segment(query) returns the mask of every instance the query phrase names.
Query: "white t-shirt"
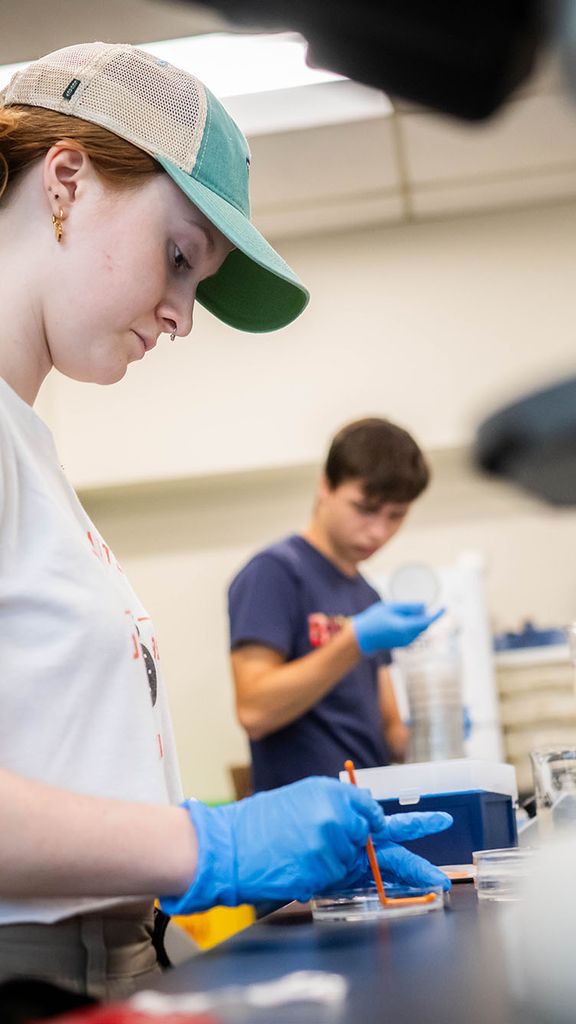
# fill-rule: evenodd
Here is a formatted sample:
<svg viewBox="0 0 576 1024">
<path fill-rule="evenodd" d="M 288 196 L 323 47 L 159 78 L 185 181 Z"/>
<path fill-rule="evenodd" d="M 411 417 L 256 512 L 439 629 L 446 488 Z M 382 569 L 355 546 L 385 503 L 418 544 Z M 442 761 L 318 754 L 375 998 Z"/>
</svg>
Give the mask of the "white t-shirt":
<svg viewBox="0 0 576 1024">
<path fill-rule="evenodd" d="M 89 519 L 67 481 L 58 460 L 51 432 L 34 411 L 0 378 L 0 766 L 22 775 L 80 793 L 162 804 L 175 803 L 182 798 L 172 730 L 161 678 L 159 649 L 152 622 L 130 586 L 118 562 Z M 94 899 L 54 900 L 0 901 L 0 923 L 23 921 L 49 922 L 116 901 Z"/>
</svg>

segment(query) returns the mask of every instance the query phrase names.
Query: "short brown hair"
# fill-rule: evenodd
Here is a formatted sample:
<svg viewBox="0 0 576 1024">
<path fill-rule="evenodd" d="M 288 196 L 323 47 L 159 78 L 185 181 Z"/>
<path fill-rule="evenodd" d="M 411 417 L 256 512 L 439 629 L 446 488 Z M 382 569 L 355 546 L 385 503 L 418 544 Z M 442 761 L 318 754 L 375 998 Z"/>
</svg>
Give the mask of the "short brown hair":
<svg viewBox="0 0 576 1024">
<path fill-rule="evenodd" d="M 24 105 L 15 105 L 8 107 L 0 108 L 0 197 L 11 182 L 23 171 L 46 153 L 57 142 L 66 141 L 74 148 L 82 148 L 92 160 L 95 170 L 110 187 L 118 189 L 136 187 L 147 176 L 164 171 L 161 165 L 148 154 L 127 141 L 97 125 L 73 116 L 66 115 L 43 108 Z"/>
<path fill-rule="evenodd" d="M 380 501 L 411 502 L 421 494 L 429 482 L 430 471 L 421 449 L 411 435 L 407 431 L 385 419 L 373 417 L 352 422 L 341 428 L 331 442 L 325 465 L 326 478 L 332 490 L 347 480 L 361 480 L 367 498 Z"/>
</svg>

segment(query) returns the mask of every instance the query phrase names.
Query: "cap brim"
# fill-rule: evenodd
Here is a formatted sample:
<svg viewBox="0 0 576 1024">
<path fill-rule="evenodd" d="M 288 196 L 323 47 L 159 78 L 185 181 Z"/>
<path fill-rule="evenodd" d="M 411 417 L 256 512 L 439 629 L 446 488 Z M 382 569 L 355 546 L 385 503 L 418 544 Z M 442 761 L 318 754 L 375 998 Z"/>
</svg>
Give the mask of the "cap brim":
<svg viewBox="0 0 576 1024">
<path fill-rule="evenodd" d="M 216 274 L 200 284 L 197 293 L 197 300 L 223 322 L 241 330 L 252 332 L 272 331 L 285 326 L 297 318 L 309 302 L 309 293 L 297 276 L 242 212 L 167 159 L 156 156 L 157 160 L 184 193 L 235 247 Z"/>
</svg>

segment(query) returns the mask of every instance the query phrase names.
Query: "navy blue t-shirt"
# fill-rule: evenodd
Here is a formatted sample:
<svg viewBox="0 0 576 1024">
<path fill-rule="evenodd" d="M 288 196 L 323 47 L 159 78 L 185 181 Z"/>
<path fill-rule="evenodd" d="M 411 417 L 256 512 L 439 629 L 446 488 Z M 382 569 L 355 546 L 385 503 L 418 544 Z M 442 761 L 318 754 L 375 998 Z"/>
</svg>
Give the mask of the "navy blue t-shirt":
<svg viewBox="0 0 576 1024">
<path fill-rule="evenodd" d="M 229 589 L 230 638 L 232 650 L 246 643 L 260 644 L 276 650 L 289 662 L 303 657 L 325 642 L 338 627 L 338 616 L 348 617 L 362 611 L 381 598 L 360 574 L 350 578 L 301 536 L 294 535 L 258 553 L 237 575 Z M 360 768 L 389 764 L 389 759 L 383 734 L 382 715 L 379 700 L 378 669 L 392 660 L 386 651 L 363 660 L 349 672 L 311 709 L 293 722 L 258 741 L 251 741 L 254 790 L 268 790 L 310 775 L 338 776 L 348 757 Z"/>
</svg>

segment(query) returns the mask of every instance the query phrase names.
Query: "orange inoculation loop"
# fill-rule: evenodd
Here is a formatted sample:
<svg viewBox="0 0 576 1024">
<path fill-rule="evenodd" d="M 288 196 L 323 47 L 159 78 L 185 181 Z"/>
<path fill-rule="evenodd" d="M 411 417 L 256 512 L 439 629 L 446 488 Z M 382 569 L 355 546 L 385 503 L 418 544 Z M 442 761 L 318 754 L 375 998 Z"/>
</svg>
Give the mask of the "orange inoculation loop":
<svg viewBox="0 0 576 1024">
<path fill-rule="evenodd" d="M 433 902 L 436 898 L 435 893 L 429 893 L 423 896 L 413 897 L 402 897 L 390 898 L 386 896 L 384 887 L 376 855 L 372 838 L 369 834 L 367 841 L 366 849 L 370 865 L 376 886 L 380 902 L 383 906 L 411 904 L 423 904 Z M 344 766 L 348 774 L 349 778 L 351 784 L 356 786 L 355 766 L 351 759 L 347 759 Z"/>
</svg>

